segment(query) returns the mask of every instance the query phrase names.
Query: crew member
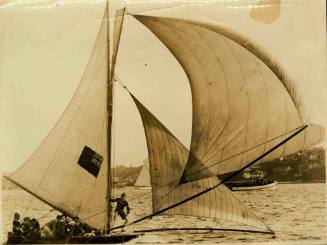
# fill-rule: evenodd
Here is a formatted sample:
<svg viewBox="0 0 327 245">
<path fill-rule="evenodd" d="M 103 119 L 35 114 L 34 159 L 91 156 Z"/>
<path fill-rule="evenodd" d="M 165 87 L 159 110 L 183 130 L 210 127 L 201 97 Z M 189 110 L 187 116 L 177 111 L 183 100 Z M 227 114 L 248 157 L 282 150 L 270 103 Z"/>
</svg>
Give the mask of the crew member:
<svg viewBox="0 0 327 245">
<path fill-rule="evenodd" d="M 47 238 L 54 237 L 55 233 L 56 226 L 59 221 L 60 221 L 61 217 L 61 215 L 57 215 L 56 219 L 54 219 L 50 221 L 43 226 L 41 230 L 41 237 L 45 237 Z"/>
<path fill-rule="evenodd" d="M 117 204 L 115 210 L 115 218 L 117 214 L 125 221 L 124 224 L 123 228 L 122 226 L 122 231 L 124 231 L 124 227 L 127 223 L 128 222 L 127 217 L 130 211 L 130 209 L 126 200 L 126 194 L 124 193 L 122 193 L 120 198 L 112 199 L 110 199 L 110 202 L 117 202 Z M 124 210 L 124 209 L 126 206 L 126 214 Z"/>
<path fill-rule="evenodd" d="M 22 230 L 20 220 L 20 215 L 19 213 L 15 213 L 14 215 L 13 226 L 13 235 L 16 237 L 21 237 L 22 235 Z"/>
</svg>

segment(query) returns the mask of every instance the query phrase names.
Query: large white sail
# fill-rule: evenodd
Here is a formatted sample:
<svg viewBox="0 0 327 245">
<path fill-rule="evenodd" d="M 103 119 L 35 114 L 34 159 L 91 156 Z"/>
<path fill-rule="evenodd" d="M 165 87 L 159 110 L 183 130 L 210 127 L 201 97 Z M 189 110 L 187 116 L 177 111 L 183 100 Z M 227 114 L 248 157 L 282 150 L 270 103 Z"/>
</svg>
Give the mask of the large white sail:
<svg viewBox="0 0 327 245">
<path fill-rule="evenodd" d="M 147 158 L 145 162 L 144 160 L 144 165 L 143 165 L 141 170 L 138 176 L 134 185 L 136 187 L 151 187 L 150 179 L 149 162 Z"/>
<path fill-rule="evenodd" d="M 176 204 L 201 192 L 217 185 L 220 181 L 215 177 L 191 182 L 179 185 L 179 181 L 186 165 L 189 152 L 183 144 L 166 128 L 133 96 L 132 96 L 140 113 L 143 122 L 148 149 L 150 168 L 150 172 L 152 191 L 152 201 L 154 213 Z M 248 225 L 252 227 L 252 229 L 262 231 L 271 231 L 266 225 L 258 219 L 256 215 L 245 207 L 225 185 L 221 184 L 216 188 L 204 194 L 175 207 L 170 209 L 163 213 L 169 215 L 182 215 L 214 218 L 232 221 Z"/>
<path fill-rule="evenodd" d="M 66 109 L 47 137 L 27 161 L 8 178 L 32 194 L 59 210 L 72 216 L 77 216 L 86 220 L 89 224 L 99 228 L 104 227 L 106 214 L 102 211 L 105 209 L 107 174 L 107 110 L 106 106 L 108 66 L 107 42 L 108 22 L 106 18 L 108 12 L 105 12 L 91 55 L 82 78 L 74 95 Z M 101 165 L 100 171 L 92 171 Z M 90 167 L 94 169 L 87 171 Z"/>
<path fill-rule="evenodd" d="M 281 142 L 303 124 L 300 99 L 296 92 L 294 87 L 281 68 L 247 40 L 219 27 L 190 21 L 161 17 L 141 16 L 137 14 L 136 18 L 154 33 L 179 61 L 189 79 L 192 95 L 193 114 L 192 135 L 189 158 L 181 182 L 186 182 L 229 173 L 236 171 L 276 145 Z M 262 159 L 263 163 L 317 144 L 323 139 L 324 131 L 320 126 L 310 125 L 307 129 Z"/>
</svg>

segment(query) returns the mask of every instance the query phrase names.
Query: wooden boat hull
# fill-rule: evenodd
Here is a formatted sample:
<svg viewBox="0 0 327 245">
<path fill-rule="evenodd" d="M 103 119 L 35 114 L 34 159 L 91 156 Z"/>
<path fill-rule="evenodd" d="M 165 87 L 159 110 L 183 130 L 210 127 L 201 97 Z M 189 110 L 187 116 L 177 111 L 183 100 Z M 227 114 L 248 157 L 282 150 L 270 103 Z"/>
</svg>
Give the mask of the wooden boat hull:
<svg viewBox="0 0 327 245">
<path fill-rule="evenodd" d="M 137 233 L 139 234 L 115 234 L 108 236 L 85 237 L 71 237 L 66 239 L 44 238 L 34 239 L 15 237 L 11 235 L 8 234 L 8 239 L 6 243 L 7 244 L 68 244 L 112 244 L 125 243 L 143 234 Z"/>
<path fill-rule="evenodd" d="M 145 190 L 151 190 L 152 188 L 148 186 L 135 186 L 136 189 Z"/>
<path fill-rule="evenodd" d="M 244 186 L 230 186 L 229 188 L 233 191 L 244 191 L 255 190 L 259 190 L 263 189 L 272 188 L 276 186 L 277 185 L 277 181 L 273 181 L 273 182 L 265 184 L 260 185 Z"/>
</svg>

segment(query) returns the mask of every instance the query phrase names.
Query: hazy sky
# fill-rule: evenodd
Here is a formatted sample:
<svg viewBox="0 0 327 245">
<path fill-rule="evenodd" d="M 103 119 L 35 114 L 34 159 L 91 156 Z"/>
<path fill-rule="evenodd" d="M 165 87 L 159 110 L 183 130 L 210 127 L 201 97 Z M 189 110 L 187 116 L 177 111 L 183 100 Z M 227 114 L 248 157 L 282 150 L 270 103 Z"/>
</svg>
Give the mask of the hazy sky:
<svg viewBox="0 0 327 245">
<path fill-rule="evenodd" d="M 81 77 L 97 34 L 104 7 L 103 1 L 35 1 L 0 1 L 0 136 L 0 166 L 2 171 L 12 171 L 25 161 L 41 142 L 59 117 L 70 99 Z M 238 32 L 259 46 L 280 63 L 294 82 L 304 102 L 307 119 L 312 122 L 326 125 L 326 58 L 325 15 L 324 0 L 270 0 L 271 5 L 254 5 L 264 1 L 248 0 L 195 1 L 147 1 L 133 0 L 127 1 L 111 0 L 111 12 L 125 5 L 130 13 L 137 13 L 193 19 L 200 21 L 214 23 Z M 149 30 L 128 15 L 125 21 L 116 69 L 116 73 L 133 93 L 188 147 L 191 134 L 191 101 L 189 85 L 186 76 L 176 60 Z M 143 127 L 136 108 L 129 96 L 122 88 L 116 85 L 115 98 L 115 163 L 141 164 L 147 153 Z"/>
</svg>

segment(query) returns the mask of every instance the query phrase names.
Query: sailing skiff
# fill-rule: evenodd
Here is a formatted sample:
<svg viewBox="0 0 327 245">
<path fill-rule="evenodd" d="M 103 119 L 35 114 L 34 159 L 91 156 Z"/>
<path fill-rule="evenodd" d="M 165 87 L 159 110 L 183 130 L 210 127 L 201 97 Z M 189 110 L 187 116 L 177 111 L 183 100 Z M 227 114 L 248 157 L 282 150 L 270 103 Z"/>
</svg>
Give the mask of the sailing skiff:
<svg viewBox="0 0 327 245">
<path fill-rule="evenodd" d="M 320 126 L 308 124 L 302 113 L 301 101 L 296 91 L 294 84 L 278 64 L 250 41 L 231 31 L 215 25 L 188 20 L 142 15 L 132 15 L 161 41 L 178 61 L 188 78 L 191 88 L 193 113 L 192 118 L 192 135 L 190 148 L 184 146 L 151 112 L 143 103 L 124 86 L 134 102 L 141 116 L 147 142 L 152 198 L 152 214 L 131 221 L 128 225 L 136 224 L 157 215 L 177 215 L 196 216 L 233 221 L 251 227 L 251 231 L 273 233 L 272 229 L 263 222 L 223 184 L 253 164 L 268 161 L 290 154 L 319 143 L 324 138 L 324 130 Z M 78 217 L 94 228 L 107 230 L 107 234 L 94 240 L 90 240 L 80 237 L 65 241 L 73 243 L 77 239 L 79 243 L 124 241 L 134 238 L 136 234 L 115 234 L 115 230 L 122 227 L 113 225 L 112 218 L 112 210 L 109 201 L 112 195 L 111 158 L 111 135 L 113 96 L 113 85 L 118 79 L 114 72 L 125 13 L 125 8 L 116 12 L 111 63 L 109 57 L 109 4 L 107 3 L 96 41 L 83 75 L 74 95 L 67 107 L 49 134 L 28 160 L 12 174 L 4 177 L 55 209 L 70 217 Z M 18 242 L 12 237 L 8 237 L 8 243 Z"/>
<path fill-rule="evenodd" d="M 149 164 L 148 159 L 146 159 L 136 180 L 134 186 L 135 187 L 139 189 L 151 189 L 150 175 Z"/>
</svg>

